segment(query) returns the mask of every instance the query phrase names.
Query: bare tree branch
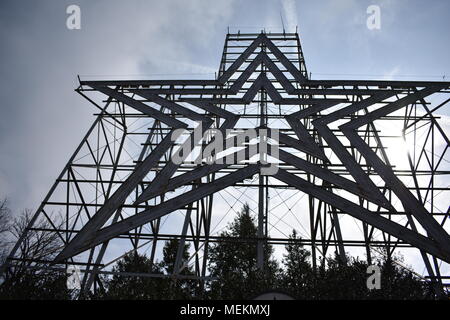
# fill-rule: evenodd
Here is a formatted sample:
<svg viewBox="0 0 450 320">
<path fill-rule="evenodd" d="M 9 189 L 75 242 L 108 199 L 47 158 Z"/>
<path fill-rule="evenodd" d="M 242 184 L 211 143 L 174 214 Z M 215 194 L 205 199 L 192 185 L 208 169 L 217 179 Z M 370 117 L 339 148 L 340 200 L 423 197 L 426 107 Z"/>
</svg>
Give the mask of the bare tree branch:
<svg viewBox="0 0 450 320">
<path fill-rule="evenodd" d="M 7 205 L 7 198 L 0 200 L 0 267 L 4 263 L 10 246 L 10 242 L 8 240 L 7 235 L 11 228 L 11 216 L 10 211 Z"/>
</svg>

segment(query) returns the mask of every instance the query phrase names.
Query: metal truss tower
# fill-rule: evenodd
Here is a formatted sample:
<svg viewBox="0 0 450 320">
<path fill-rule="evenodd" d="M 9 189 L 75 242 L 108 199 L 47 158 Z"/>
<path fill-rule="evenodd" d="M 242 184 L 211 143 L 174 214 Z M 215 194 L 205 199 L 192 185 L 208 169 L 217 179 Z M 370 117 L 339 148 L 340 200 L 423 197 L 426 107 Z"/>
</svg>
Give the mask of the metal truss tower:
<svg viewBox="0 0 450 320">
<path fill-rule="evenodd" d="M 220 232 L 247 201 L 258 220 L 258 239 L 232 239 L 257 242 L 258 267 L 264 269 L 263 244 L 272 243 L 278 251 L 287 243 L 290 232 L 295 228 L 301 236 L 300 241 L 311 250 L 313 266 L 334 253 L 346 260 L 346 253 L 357 254 L 371 262 L 377 254 L 391 255 L 401 249 L 408 263 L 419 263 L 424 269 L 416 271 L 442 291 L 450 273 L 449 200 L 449 141 L 438 114 L 449 102 L 450 82 L 434 82 L 357 80 L 309 80 L 298 33 L 263 33 L 257 34 L 227 34 L 218 75 L 214 80 L 81 81 L 76 91 L 99 109 L 96 119 L 39 207 L 28 228 L 11 253 L 7 263 L 8 269 L 25 262 L 31 267 L 66 270 L 68 265 L 79 265 L 84 291 L 102 284 L 99 275 L 111 273 L 111 265 L 126 253 L 135 250 L 146 253 L 153 262 L 160 256 L 162 243 L 169 239 L 179 239 L 180 248 L 190 242 L 190 262 L 199 281 L 210 281 L 208 270 L 208 249 L 214 242 L 230 240 L 219 237 Z M 270 135 L 270 143 L 280 149 L 276 160 L 278 171 L 272 175 L 261 175 L 262 163 L 246 161 L 234 164 L 196 162 L 186 154 L 180 166 L 171 161 L 172 153 L 187 142 L 195 146 L 194 150 L 204 150 L 213 138 L 194 134 L 194 128 L 201 124 L 203 132 L 209 129 L 232 130 L 224 139 L 232 139 L 233 132 L 250 128 L 279 129 L 277 139 Z M 51 260 L 28 259 L 20 254 L 21 245 L 31 231 L 35 235 L 54 234 L 62 244 L 53 250 Z M 187 140 L 175 143 L 171 140 L 175 129 L 187 129 Z M 180 274 L 182 249 L 179 249 L 173 277 L 187 277 Z M 162 276 L 148 273 L 125 276 Z"/>
</svg>

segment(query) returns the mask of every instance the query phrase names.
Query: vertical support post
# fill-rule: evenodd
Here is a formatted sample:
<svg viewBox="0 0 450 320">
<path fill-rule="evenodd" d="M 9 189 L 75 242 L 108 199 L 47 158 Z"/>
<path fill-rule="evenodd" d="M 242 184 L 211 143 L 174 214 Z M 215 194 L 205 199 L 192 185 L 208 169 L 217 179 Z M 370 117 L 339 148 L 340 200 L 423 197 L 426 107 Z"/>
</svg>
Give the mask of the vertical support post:
<svg viewBox="0 0 450 320">
<path fill-rule="evenodd" d="M 257 265 L 260 270 L 264 270 L 264 243 L 267 236 L 267 219 L 266 215 L 265 208 L 266 199 L 267 195 L 265 191 L 265 185 L 268 178 L 260 173 L 259 172 L 258 187 L 259 192 L 258 197 L 258 225 L 257 234 L 258 238 L 257 245 Z M 259 123 L 260 127 L 267 127 L 267 101 L 267 95 L 264 89 L 260 89 L 260 116 Z M 265 73 L 265 68 L 263 64 L 261 66 L 261 73 Z M 261 51 L 264 52 L 266 47 L 262 43 L 261 47 Z"/>
<path fill-rule="evenodd" d="M 259 205 L 258 212 L 258 231 L 257 236 L 258 234 L 257 249 L 257 265 L 260 270 L 264 270 L 264 242 L 263 238 L 265 237 L 264 230 L 265 232 L 265 225 L 264 202 L 264 195 L 263 180 L 266 178 L 259 173 L 259 194 L 258 201 Z"/>
<path fill-rule="evenodd" d="M 191 220 L 192 204 L 190 204 L 186 213 L 183 227 L 181 237 L 180 239 L 175 262 L 173 273 L 175 275 L 179 274 L 181 271 L 183 255 L 184 251 L 187 232 L 188 227 Z"/>
</svg>

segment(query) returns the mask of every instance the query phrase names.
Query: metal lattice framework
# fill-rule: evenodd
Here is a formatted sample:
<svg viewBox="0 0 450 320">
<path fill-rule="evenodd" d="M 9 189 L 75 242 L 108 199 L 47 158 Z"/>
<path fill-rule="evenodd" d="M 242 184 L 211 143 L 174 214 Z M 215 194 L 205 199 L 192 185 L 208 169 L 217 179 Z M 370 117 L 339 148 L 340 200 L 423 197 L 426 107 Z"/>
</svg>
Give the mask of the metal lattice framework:
<svg viewBox="0 0 450 320">
<path fill-rule="evenodd" d="M 311 80 L 308 76 L 298 34 L 227 34 L 218 77 L 214 80 L 82 81 L 76 91 L 99 109 L 98 116 L 53 186 L 29 225 L 28 231 L 57 234 L 64 244 L 56 253 L 52 268 L 81 265 L 84 290 L 100 283 L 98 274 L 110 274 L 110 265 L 130 250 L 143 250 L 153 262 L 157 258 L 163 241 L 173 238 L 180 239 L 180 249 L 187 242 L 191 243 L 191 259 L 197 280 L 208 280 L 207 261 L 209 244 L 227 240 L 219 237 L 219 232 L 246 201 L 258 217 L 258 238 L 234 241 L 257 241 L 259 267 L 264 268 L 263 247 L 265 243 L 284 246 L 292 229 L 297 229 L 302 237 L 299 241 L 311 248 L 313 266 L 323 257 L 335 252 L 345 259 L 345 253 L 354 250 L 372 261 L 374 253 L 380 250 L 390 255 L 400 248 L 411 253 L 406 258 L 421 259 L 425 275 L 440 289 L 450 262 L 450 238 L 448 233 L 449 159 L 447 155 L 449 140 L 435 112 L 448 104 L 449 82 L 378 81 L 372 80 Z M 193 130 L 200 122 L 204 131 L 211 128 L 239 130 L 258 127 L 280 130 L 277 138 L 270 141 L 279 147 L 277 174 L 261 175 L 261 163 L 246 161 L 234 164 L 211 164 L 194 162 L 186 155 L 182 165 L 172 163 L 171 156 L 180 143 L 172 142 L 171 135 L 176 129 L 185 128 L 191 135 L 184 141 L 203 149 L 213 140 L 194 135 Z M 8 264 L 11 268 L 22 259 L 18 253 L 20 240 L 9 257 Z M 173 277 L 180 277 L 182 251 L 179 249 Z M 43 261 L 31 261 L 30 266 L 38 265 Z M 160 276 L 149 274 L 136 274 L 133 276 Z"/>
</svg>

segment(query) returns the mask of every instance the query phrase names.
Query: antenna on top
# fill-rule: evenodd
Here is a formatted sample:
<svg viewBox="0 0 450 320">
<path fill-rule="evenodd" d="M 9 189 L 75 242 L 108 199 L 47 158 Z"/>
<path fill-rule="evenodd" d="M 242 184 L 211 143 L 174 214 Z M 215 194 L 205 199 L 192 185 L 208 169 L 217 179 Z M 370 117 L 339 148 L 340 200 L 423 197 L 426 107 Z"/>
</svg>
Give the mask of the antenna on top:
<svg viewBox="0 0 450 320">
<path fill-rule="evenodd" d="M 283 31 L 283 35 L 285 32 L 285 30 L 283 18 L 281 10 L 280 11 L 280 15 Z"/>
</svg>

